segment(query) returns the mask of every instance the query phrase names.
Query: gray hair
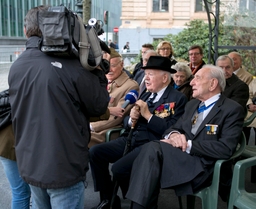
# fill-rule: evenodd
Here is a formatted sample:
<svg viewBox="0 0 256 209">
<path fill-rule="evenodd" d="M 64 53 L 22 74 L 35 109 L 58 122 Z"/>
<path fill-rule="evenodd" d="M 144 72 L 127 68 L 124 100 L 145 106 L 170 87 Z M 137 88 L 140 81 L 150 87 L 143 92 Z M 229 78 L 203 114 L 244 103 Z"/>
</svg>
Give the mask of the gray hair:
<svg viewBox="0 0 256 209">
<path fill-rule="evenodd" d="M 230 54 L 234 54 L 238 56 L 241 62 L 242 62 L 242 57 L 240 53 L 235 51 L 233 51 L 229 53 L 228 56 L 230 56 Z"/>
<path fill-rule="evenodd" d="M 190 67 L 184 62 L 177 62 L 176 64 L 171 67 L 176 70 L 178 72 L 184 72 L 186 75 L 186 79 L 188 79 L 192 74 Z"/>
<path fill-rule="evenodd" d="M 172 74 L 171 73 L 167 71 L 161 70 L 161 75 L 162 75 L 166 74 L 168 77 L 168 83 L 170 83 L 172 78 Z"/>
<path fill-rule="evenodd" d="M 208 68 L 210 69 L 210 73 L 209 77 L 212 78 L 216 78 L 218 81 L 219 86 L 220 86 L 222 93 L 224 90 L 226 85 L 226 81 L 224 73 L 222 69 L 223 68 L 209 64 L 207 64 L 202 67 L 204 68 Z"/>
<path fill-rule="evenodd" d="M 149 49 L 150 50 L 146 50 L 144 55 L 149 53 L 153 55 L 151 56 L 160 56 L 155 50 Z"/>
<path fill-rule="evenodd" d="M 230 60 L 231 65 L 232 69 L 234 66 L 234 62 L 232 58 L 231 58 L 227 55 L 221 55 L 223 56 L 219 56 L 216 61 L 216 65 L 218 62 L 218 61 L 222 60 L 221 61 L 228 59 Z"/>
</svg>

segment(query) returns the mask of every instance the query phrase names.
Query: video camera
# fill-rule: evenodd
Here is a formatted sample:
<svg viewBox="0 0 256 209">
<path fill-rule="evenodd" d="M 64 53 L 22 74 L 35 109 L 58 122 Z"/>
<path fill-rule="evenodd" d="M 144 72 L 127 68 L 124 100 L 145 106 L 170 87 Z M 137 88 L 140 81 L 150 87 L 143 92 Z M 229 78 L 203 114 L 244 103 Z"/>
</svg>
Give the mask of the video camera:
<svg viewBox="0 0 256 209">
<path fill-rule="evenodd" d="M 42 32 L 42 39 L 40 47 L 41 51 L 49 55 L 58 56 L 79 56 L 81 64 L 88 70 L 92 70 L 99 66 L 107 73 L 109 69 L 109 63 L 105 60 L 102 59 L 102 50 L 110 54 L 110 50 L 106 44 L 97 37 L 104 33 L 103 26 L 103 22 L 94 18 L 92 18 L 88 21 L 88 25 L 83 24 L 82 18 L 64 6 L 57 6 L 55 7 L 49 7 L 47 11 L 38 11 L 38 21 L 40 29 Z"/>
</svg>

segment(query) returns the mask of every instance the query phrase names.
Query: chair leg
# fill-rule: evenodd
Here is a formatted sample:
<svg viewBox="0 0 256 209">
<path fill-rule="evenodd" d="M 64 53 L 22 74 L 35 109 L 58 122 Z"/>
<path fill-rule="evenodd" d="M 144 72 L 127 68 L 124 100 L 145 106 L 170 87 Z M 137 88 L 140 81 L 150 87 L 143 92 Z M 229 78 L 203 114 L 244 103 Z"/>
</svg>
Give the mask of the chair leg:
<svg viewBox="0 0 256 209">
<path fill-rule="evenodd" d="M 180 209 L 183 209 L 182 200 L 182 196 L 178 196 L 179 206 Z"/>
<path fill-rule="evenodd" d="M 187 209 L 194 209 L 195 207 L 195 196 L 191 195 L 187 195 Z"/>
</svg>

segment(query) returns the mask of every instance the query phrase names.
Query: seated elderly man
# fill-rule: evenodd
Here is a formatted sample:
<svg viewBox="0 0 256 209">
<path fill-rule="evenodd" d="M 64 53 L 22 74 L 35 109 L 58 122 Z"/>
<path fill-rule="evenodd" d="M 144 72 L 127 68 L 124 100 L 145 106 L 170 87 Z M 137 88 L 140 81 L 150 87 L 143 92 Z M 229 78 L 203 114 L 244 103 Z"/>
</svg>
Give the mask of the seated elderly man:
<svg viewBox="0 0 256 209">
<path fill-rule="evenodd" d="M 94 190 L 100 192 L 100 204 L 96 208 L 110 208 L 110 202 L 113 191 L 113 184 L 109 170 L 109 164 L 113 163 L 112 167 L 113 179 L 117 181 L 121 188 L 124 196 L 128 188 L 130 173 L 133 162 L 141 150 L 142 145 L 154 140 L 159 140 L 166 129 L 174 124 L 183 113 L 187 100 L 186 96 L 169 85 L 171 80 L 171 73 L 177 72 L 171 68 L 171 62 L 169 58 L 158 56 L 150 56 L 146 66 L 141 67 L 145 70 L 145 82 L 148 92 L 143 92 L 136 104 L 131 110 L 129 119 L 126 125 L 126 132 L 118 138 L 109 142 L 93 146 L 89 151 L 91 170 L 94 183 Z M 113 208 L 120 208 L 120 199 L 116 198 L 114 202 Z M 129 147 L 129 153 L 124 156 L 123 155 L 126 145 Z M 130 126 L 136 122 L 135 127 L 132 127 L 133 132 L 130 132 Z"/>
<path fill-rule="evenodd" d="M 176 73 L 172 75 L 172 80 L 171 84 L 172 84 L 174 88 L 183 93 L 187 96 L 187 97 L 189 101 L 192 97 L 192 88 L 190 84 L 190 82 L 193 78 L 193 76 L 191 70 L 187 64 L 186 63 L 178 62 L 173 66 L 171 67 L 177 71 Z"/>
<path fill-rule="evenodd" d="M 187 103 L 184 114 L 173 126 L 166 130 L 163 136 L 166 139 L 152 141 L 144 145 L 141 149 L 141 151 L 134 162 L 131 175 L 129 188 L 126 197 L 132 201 L 131 206 L 132 209 L 157 208 L 157 201 L 160 188 L 173 188 L 178 196 L 192 194 L 205 184 L 211 178 L 216 160 L 230 158 L 235 151 L 242 132 L 243 118 L 243 109 L 241 105 L 226 97 L 223 93 L 225 86 L 225 79 L 224 74 L 221 68 L 211 65 L 204 65 L 195 75 L 191 83 L 193 91 L 193 97 L 196 98 Z"/>
<path fill-rule="evenodd" d="M 249 98 L 249 88 L 247 84 L 241 80 L 233 73 L 234 65 L 233 59 L 231 58 L 227 55 L 222 55 L 217 58 L 216 62 L 216 66 L 221 67 L 223 70 L 226 80 L 226 86 L 224 91 L 223 92 L 224 95 L 240 104 L 244 109 L 244 117 L 245 117 L 247 113 L 247 109 L 246 105 Z"/>
<path fill-rule="evenodd" d="M 118 127 L 122 127 L 122 122 L 124 117 L 131 111 L 132 105 L 129 105 L 126 109 L 122 108 L 123 103 L 124 105 L 126 95 L 129 91 L 134 90 L 138 91 L 139 89 L 137 82 L 129 78 L 129 77 L 125 71 L 123 71 L 123 64 L 122 58 L 119 53 L 114 50 L 116 49 L 110 48 L 111 52 L 110 57 L 110 68 L 109 72 L 106 76 L 108 80 L 108 89 L 110 100 L 108 106 L 110 112 L 110 116 L 108 120 L 103 120 L 95 122 L 90 122 L 91 132 L 91 139 L 89 144 L 89 148 L 96 144 L 105 142 L 105 137 L 106 133 L 109 129 Z M 114 138 L 118 137 L 118 135 L 113 135 Z"/>
</svg>

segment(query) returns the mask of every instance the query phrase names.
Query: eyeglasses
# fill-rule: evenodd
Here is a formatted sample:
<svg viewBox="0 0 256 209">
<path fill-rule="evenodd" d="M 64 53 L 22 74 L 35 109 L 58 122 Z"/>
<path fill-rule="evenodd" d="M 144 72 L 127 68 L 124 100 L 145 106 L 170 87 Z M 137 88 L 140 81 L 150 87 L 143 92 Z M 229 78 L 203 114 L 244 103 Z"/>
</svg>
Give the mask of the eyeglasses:
<svg viewBox="0 0 256 209">
<path fill-rule="evenodd" d="M 163 51 L 167 50 L 168 51 L 172 49 L 168 48 L 161 48 L 158 50 L 163 50 Z"/>
<path fill-rule="evenodd" d="M 118 64 L 122 61 L 120 61 L 115 64 L 110 65 L 111 68 L 114 68 L 118 66 Z"/>
<path fill-rule="evenodd" d="M 196 52 L 194 53 L 189 53 L 189 56 L 193 56 L 193 55 L 197 56 L 201 53 Z"/>
</svg>

